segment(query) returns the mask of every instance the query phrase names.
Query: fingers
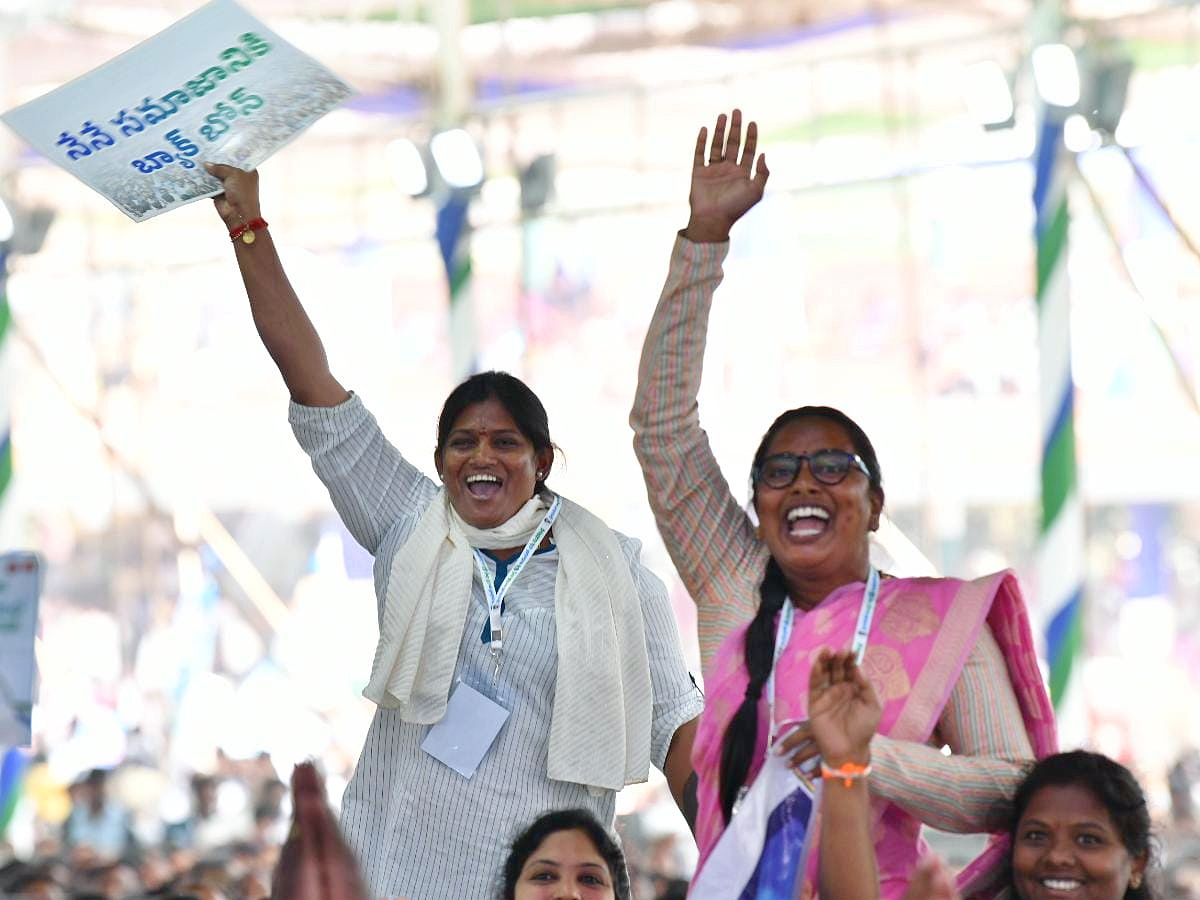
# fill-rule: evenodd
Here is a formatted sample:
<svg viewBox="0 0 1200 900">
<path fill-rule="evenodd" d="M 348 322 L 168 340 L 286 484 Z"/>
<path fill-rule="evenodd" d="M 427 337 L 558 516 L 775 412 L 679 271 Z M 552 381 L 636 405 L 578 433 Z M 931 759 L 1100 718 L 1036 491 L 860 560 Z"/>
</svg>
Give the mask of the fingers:
<svg viewBox="0 0 1200 900">
<path fill-rule="evenodd" d="M 757 145 L 757 126 L 756 122 L 752 121 L 748 123 L 746 131 L 746 141 L 738 164 L 748 172 L 750 167 L 754 162 Z"/>
<path fill-rule="evenodd" d="M 810 694 L 818 694 L 838 684 L 848 681 L 854 681 L 857 670 L 853 652 L 846 650 L 835 651 L 828 648 L 822 648 L 814 662 L 810 675 Z"/>
<path fill-rule="evenodd" d="M 711 144 L 708 148 L 707 162 L 712 164 L 724 161 L 730 161 L 749 172 L 754 162 L 757 149 L 757 124 L 751 120 L 746 127 L 746 141 L 743 149 L 742 144 L 742 113 L 740 109 L 734 109 L 728 117 L 723 113 L 719 115 L 713 130 Z M 702 128 L 697 140 L 694 164 L 698 166 L 703 163 L 706 146 L 707 129 Z M 759 157 L 760 169 L 763 157 Z M 763 182 L 765 185 L 765 175 L 761 175 Z"/>
<path fill-rule="evenodd" d="M 709 157 L 709 161 L 713 163 L 718 162 L 724 159 L 725 132 L 727 120 L 727 116 L 723 113 L 718 116 L 718 118 L 714 128 L 712 142 Z"/>
<path fill-rule="evenodd" d="M 735 164 L 739 164 L 738 154 L 741 141 L 742 117 L 740 109 L 734 109 L 731 114 L 729 126 L 729 133 L 723 156 L 725 160 L 731 161 Z"/>
<path fill-rule="evenodd" d="M 231 177 L 244 171 L 229 165 L 206 162 L 204 165 L 205 170 L 214 176 L 223 181 Z"/>
<path fill-rule="evenodd" d="M 769 172 L 765 157 L 765 153 L 759 155 L 753 181 L 760 193 L 764 190 L 769 176 Z"/>
<path fill-rule="evenodd" d="M 706 127 L 701 127 L 699 131 L 695 148 L 693 164 L 695 168 L 702 168 L 705 163 L 705 152 L 708 132 Z"/>
<path fill-rule="evenodd" d="M 812 731 L 809 722 L 802 722 L 797 724 L 795 728 L 775 743 L 774 751 L 779 755 L 788 755 L 812 739 Z"/>
<path fill-rule="evenodd" d="M 294 770 L 292 780 L 294 803 L 294 839 L 299 842 L 300 855 L 298 877 L 304 895 L 293 900 L 362 900 L 365 896 L 354 858 L 342 838 L 326 800 L 322 779 L 311 763 L 301 763 Z"/>
</svg>

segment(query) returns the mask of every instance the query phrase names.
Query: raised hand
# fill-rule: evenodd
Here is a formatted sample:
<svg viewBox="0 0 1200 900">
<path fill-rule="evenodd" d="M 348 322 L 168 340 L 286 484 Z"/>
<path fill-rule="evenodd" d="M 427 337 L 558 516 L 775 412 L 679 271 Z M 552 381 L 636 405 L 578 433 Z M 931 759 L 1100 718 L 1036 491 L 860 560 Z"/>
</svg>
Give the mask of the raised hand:
<svg viewBox="0 0 1200 900">
<path fill-rule="evenodd" d="M 259 179 L 257 170 L 247 171 L 228 165 L 205 163 L 205 170 L 222 182 L 224 192 L 214 197 L 213 201 L 217 212 L 230 230 L 261 215 L 259 196 Z"/>
<path fill-rule="evenodd" d="M 312 763 L 300 763 L 294 770 L 292 780 L 294 814 L 292 830 L 281 849 L 270 896 L 276 900 L 370 900 L 353 855 L 345 843 L 325 799 L 324 786 Z"/>
<path fill-rule="evenodd" d="M 864 765 L 869 761 L 869 743 L 876 730 L 881 716 L 881 705 L 874 690 L 857 665 L 852 652 L 823 649 L 814 663 L 810 676 L 808 708 L 811 735 L 826 765 L 835 768 L 847 762 Z"/>
<path fill-rule="evenodd" d="M 731 226 L 762 198 L 769 174 L 763 154 L 759 154 L 755 165 L 755 154 L 757 146 L 757 127 L 754 121 L 749 122 L 746 128 L 745 143 L 742 147 L 742 119 L 740 110 L 735 109 L 728 118 L 723 113 L 718 117 L 709 146 L 707 127 L 700 128 L 696 143 L 689 199 L 691 214 L 684 236 L 695 242 L 727 241 Z"/>
</svg>

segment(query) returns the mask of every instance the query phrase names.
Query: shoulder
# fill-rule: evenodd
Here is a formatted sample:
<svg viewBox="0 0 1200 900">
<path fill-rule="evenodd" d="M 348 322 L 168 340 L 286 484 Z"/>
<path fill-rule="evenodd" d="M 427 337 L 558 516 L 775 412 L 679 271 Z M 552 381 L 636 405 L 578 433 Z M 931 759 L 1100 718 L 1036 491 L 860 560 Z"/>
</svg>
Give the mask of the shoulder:
<svg viewBox="0 0 1200 900">
<path fill-rule="evenodd" d="M 950 600 L 967 602 L 973 599 L 989 602 L 1002 592 L 1008 592 L 1020 598 L 1020 587 L 1013 570 L 1006 569 L 969 579 L 945 576 L 931 577 L 884 577 L 881 587 L 881 598 L 888 597 L 894 601 L 917 595 L 943 596 Z"/>
<path fill-rule="evenodd" d="M 563 504 L 559 522 L 574 529 L 583 539 L 598 543 L 615 543 L 631 567 L 638 566 L 643 543 L 638 539 L 624 534 L 610 527 L 597 514 L 563 496 Z"/>
</svg>

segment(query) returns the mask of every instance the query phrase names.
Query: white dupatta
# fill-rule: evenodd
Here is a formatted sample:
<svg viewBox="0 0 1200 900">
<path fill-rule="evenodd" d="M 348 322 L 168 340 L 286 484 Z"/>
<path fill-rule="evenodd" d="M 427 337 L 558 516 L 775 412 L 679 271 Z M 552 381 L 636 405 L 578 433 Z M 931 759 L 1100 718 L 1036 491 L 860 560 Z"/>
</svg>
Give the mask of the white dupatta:
<svg viewBox="0 0 1200 900">
<path fill-rule="evenodd" d="M 653 700 L 640 600 L 631 571 L 614 533 L 599 518 L 565 498 L 552 531 L 559 555 L 554 602 L 558 658 L 549 740 L 548 778 L 613 790 L 648 778 Z M 457 516 L 443 487 L 437 494 L 410 536 L 393 557 L 371 677 L 363 695 L 382 707 L 397 708 L 405 721 L 424 724 L 436 723 L 444 715 L 471 597 L 474 568 L 471 548 L 496 549 L 520 546 L 527 542 L 550 505 L 546 494 L 533 497 L 510 519 L 494 529 L 475 529 Z"/>
</svg>

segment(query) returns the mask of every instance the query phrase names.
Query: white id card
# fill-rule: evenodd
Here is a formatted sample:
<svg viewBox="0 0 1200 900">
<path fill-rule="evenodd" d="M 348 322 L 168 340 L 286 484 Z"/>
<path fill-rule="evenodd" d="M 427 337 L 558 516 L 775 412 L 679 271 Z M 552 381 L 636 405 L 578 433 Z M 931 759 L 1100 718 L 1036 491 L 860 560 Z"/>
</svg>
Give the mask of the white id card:
<svg viewBox="0 0 1200 900">
<path fill-rule="evenodd" d="M 431 728 L 421 746 L 424 751 L 466 778 L 471 778 L 509 716 L 509 711 L 463 682 L 458 682 L 450 696 L 444 718 Z"/>
</svg>

